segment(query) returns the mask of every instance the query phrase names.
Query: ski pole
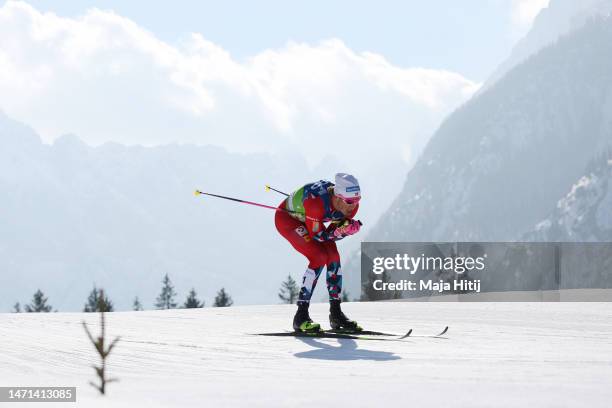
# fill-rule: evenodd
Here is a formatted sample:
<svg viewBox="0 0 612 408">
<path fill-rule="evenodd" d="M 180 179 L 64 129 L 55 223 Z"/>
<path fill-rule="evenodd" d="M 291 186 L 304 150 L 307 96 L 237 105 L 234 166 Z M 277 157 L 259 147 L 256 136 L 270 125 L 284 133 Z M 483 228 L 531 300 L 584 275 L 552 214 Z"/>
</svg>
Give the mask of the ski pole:
<svg viewBox="0 0 612 408">
<path fill-rule="evenodd" d="M 285 193 L 274 188 L 268 185 L 265 185 L 266 192 L 272 190 L 283 195 L 288 197 L 290 195 L 286 193 Z"/>
<path fill-rule="evenodd" d="M 277 211 L 283 211 L 289 213 L 297 213 L 299 212 L 281 208 L 275 207 L 259 203 L 257 203 L 241 199 L 224 196 L 210 193 L 202 192 L 197 189 L 194 193 L 196 196 L 201 195 L 206 195 L 219 198 L 233 201 L 246 204 L 257 206 L 270 209 Z M 315 221 L 321 221 L 311 217 L 306 216 L 306 218 Z"/>
<path fill-rule="evenodd" d="M 219 198 L 233 201 L 246 204 L 257 206 L 270 209 L 277 211 L 283 211 L 289 213 L 301 214 L 296 211 L 288 210 L 289 209 L 275 207 L 259 203 L 257 203 L 241 199 L 224 196 L 210 193 L 202 192 L 198 190 L 195 190 L 194 195 L 198 196 L 199 195 L 206 195 Z M 321 221 L 321 220 L 311 217 L 304 215 L 306 219 L 314 221 Z M 359 226 L 364 224 L 358 220 Z"/>
</svg>

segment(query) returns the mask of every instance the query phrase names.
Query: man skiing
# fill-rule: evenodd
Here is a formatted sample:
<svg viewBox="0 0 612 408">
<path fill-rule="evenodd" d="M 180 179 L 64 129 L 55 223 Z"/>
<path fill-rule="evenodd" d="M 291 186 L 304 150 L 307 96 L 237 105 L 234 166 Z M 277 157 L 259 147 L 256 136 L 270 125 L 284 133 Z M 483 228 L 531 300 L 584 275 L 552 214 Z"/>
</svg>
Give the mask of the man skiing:
<svg viewBox="0 0 612 408">
<path fill-rule="evenodd" d="M 342 281 L 340 258 L 335 242 L 360 231 L 361 222 L 353 219 L 358 210 L 361 196 L 358 180 L 350 174 L 338 173 L 335 177 L 335 183 L 323 180 L 305 185 L 288 196 L 278 207 L 284 210 L 276 212 L 275 223 L 277 230 L 294 248 L 308 259 L 309 264 L 304 274 L 297 304 L 298 308 L 293 321 L 294 331 L 309 332 L 320 332 L 320 325 L 312 321 L 308 311 L 310 300 L 318 279 L 324 267 L 327 267 L 326 282 L 329 296 L 330 308 L 329 318 L 332 329 L 357 332 L 363 330 L 356 322 L 348 319 L 340 309 Z M 330 222 L 329 226 L 324 226 L 325 222 Z"/>
</svg>

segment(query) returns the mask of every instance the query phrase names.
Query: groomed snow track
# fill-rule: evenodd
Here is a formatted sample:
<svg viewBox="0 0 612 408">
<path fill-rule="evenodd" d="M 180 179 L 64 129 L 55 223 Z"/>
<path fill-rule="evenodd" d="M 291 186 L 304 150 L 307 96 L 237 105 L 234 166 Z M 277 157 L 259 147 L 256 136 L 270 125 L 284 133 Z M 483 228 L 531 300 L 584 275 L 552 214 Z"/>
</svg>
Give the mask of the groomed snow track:
<svg viewBox="0 0 612 408">
<path fill-rule="evenodd" d="M 414 337 L 402 342 L 389 342 L 254 336 L 248 333 L 281 331 L 289 328 L 295 307 L 282 305 L 137 312 L 119 312 L 107 314 L 108 337 L 119 335 L 123 337 L 109 359 L 109 375 L 120 380 L 109 385 L 107 395 L 101 398 L 88 383 L 96 378 L 91 365 L 98 361 L 80 323 L 84 318 L 97 334 L 98 315 L 78 313 L 20 314 L 0 314 L 0 386 L 77 386 L 77 403 L 65 403 L 70 407 L 273 407 L 327 405 L 354 407 L 392 406 L 427 407 L 609 407 L 612 399 L 612 303 L 378 303 L 346 303 L 343 310 L 367 329 L 403 333 L 412 327 L 415 334 L 430 334 L 449 324 L 450 331 L 440 339 Z M 327 310 L 325 304 L 313 304 L 310 316 L 326 325 Z"/>
</svg>

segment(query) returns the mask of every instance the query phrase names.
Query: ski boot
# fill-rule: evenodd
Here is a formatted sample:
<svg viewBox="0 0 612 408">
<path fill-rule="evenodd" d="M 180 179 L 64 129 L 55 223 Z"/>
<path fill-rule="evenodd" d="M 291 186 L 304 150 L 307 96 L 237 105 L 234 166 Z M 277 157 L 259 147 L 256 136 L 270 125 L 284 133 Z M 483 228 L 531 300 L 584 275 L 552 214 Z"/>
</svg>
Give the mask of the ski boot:
<svg viewBox="0 0 612 408">
<path fill-rule="evenodd" d="M 313 322 L 309 315 L 308 309 L 310 303 L 304 302 L 302 303 L 298 303 L 298 309 L 294 317 L 293 322 L 293 327 L 296 332 L 315 333 L 320 331 L 320 324 Z"/>
<path fill-rule="evenodd" d="M 357 333 L 363 330 L 355 321 L 349 320 L 346 316 L 341 310 L 340 306 L 341 300 L 330 300 L 330 313 L 329 317 L 330 323 L 332 330 L 339 332 L 353 333 Z"/>
</svg>

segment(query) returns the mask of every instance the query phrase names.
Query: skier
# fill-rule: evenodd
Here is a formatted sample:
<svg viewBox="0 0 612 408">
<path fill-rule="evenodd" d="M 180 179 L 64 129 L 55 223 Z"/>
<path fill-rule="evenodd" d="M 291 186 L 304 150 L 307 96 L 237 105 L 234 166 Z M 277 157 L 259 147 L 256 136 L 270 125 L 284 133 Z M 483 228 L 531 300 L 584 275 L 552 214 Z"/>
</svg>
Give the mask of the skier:
<svg viewBox="0 0 612 408">
<path fill-rule="evenodd" d="M 297 303 L 298 308 L 293 321 L 293 330 L 304 332 L 316 332 L 320 330 L 320 325 L 312 321 L 308 311 L 310 300 L 318 279 L 324 267 L 327 267 L 326 282 L 329 296 L 330 308 L 329 318 L 332 329 L 357 332 L 363 330 L 356 322 L 347 318 L 340 308 L 342 283 L 340 257 L 335 242 L 360 231 L 361 222 L 353 219 L 358 209 L 361 196 L 358 180 L 350 174 L 338 173 L 335 177 L 335 184 L 324 180 L 307 184 L 292 193 L 278 207 L 288 211 L 277 211 L 275 217 L 275 225 L 280 234 L 299 252 L 307 258 L 309 263 L 303 277 Z M 330 221 L 328 227 L 323 224 Z"/>
</svg>

